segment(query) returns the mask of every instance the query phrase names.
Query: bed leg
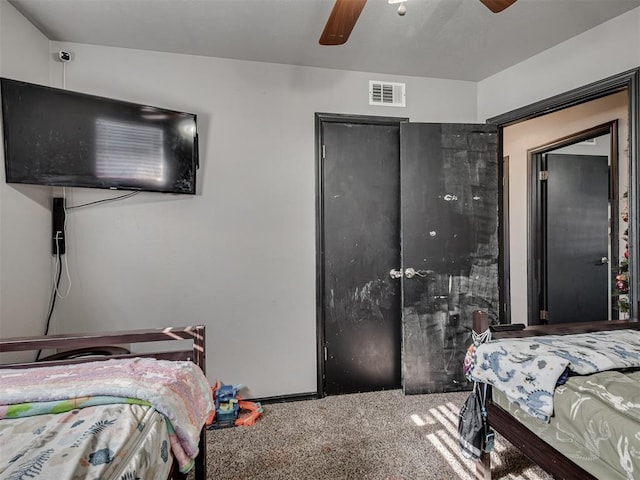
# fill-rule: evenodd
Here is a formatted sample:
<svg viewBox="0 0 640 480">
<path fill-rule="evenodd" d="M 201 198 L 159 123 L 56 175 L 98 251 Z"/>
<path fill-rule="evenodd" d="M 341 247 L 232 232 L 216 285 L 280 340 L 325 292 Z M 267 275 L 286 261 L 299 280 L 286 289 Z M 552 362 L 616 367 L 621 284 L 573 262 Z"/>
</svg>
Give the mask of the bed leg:
<svg viewBox="0 0 640 480">
<path fill-rule="evenodd" d="M 480 458 L 476 463 L 476 480 L 491 480 L 491 462 L 490 453 L 482 451 Z"/>
<path fill-rule="evenodd" d="M 206 459 L 207 455 L 206 452 L 207 443 L 206 445 L 206 427 L 204 427 L 201 433 L 199 443 L 199 454 L 195 460 L 195 480 L 204 480 L 207 478 Z"/>
<path fill-rule="evenodd" d="M 490 453 L 482 451 L 479 459 L 476 463 L 476 471 L 475 476 L 476 480 L 491 480 L 491 464 Z M 472 312 L 472 328 L 475 333 L 481 333 L 486 331 L 489 327 L 488 314 L 483 311 L 477 310 Z"/>
</svg>

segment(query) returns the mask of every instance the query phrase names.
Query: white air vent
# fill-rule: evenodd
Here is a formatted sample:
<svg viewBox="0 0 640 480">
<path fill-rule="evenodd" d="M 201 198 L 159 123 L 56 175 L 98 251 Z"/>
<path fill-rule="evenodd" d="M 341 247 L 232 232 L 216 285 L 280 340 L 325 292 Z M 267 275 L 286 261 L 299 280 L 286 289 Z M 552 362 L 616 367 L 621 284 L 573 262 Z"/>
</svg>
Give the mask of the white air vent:
<svg viewBox="0 0 640 480">
<path fill-rule="evenodd" d="M 404 107 L 406 106 L 406 84 L 404 83 L 385 82 L 377 81 L 369 81 L 369 105 L 376 105 Z"/>
</svg>

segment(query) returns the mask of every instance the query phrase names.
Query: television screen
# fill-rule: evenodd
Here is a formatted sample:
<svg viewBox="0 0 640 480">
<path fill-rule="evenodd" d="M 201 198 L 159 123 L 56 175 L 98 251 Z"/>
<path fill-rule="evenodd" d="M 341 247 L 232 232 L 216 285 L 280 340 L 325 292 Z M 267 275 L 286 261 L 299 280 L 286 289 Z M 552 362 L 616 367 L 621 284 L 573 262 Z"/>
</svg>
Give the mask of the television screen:
<svg viewBox="0 0 640 480">
<path fill-rule="evenodd" d="M 155 191 L 160 192 L 194 194 L 198 154 L 196 115 L 122 101 L 2 78 L 0 82 L 2 104 L 6 182 L 77 187 Z"/>
</svg>

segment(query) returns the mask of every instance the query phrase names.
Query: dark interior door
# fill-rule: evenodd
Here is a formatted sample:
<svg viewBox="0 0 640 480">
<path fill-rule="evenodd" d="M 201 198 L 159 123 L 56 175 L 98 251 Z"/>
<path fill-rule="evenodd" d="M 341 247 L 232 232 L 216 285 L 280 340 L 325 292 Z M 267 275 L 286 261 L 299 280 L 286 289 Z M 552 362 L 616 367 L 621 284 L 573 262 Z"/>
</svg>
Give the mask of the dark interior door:
<svg viewBox="0 0 640 480">
<path fill-rule="evenodd" d="M 401 388 L 401 351 L 400 280 L 390 278 L 389 271 L 400 267 L 399 203 L 400 187 L 399 158 L 399 124 L 365 124 L 350 122 L 323 122 L 320 133 L 324 152 L 321 162 L 321 188 L 323 269 L 324 353 L 325 392 L 330 395 L 346 393 Z"/>
<path fill-rule="evenodd" d="M 402 313 L 403 333 L 403 381 L 405 393 L 428 393 L 468 389 L 462 370 L 465 348 L 469 341 L 473 311 L 477 309 L 488 311 L 492 323 L 496 321 L 499 310 L 498 267 L 498 149 L 497 127 L 489 125 L 408 123 L 401 125 L 401 218 L 403 281 Z"/>
<path fill-rule="evenodd" d="M 560 323 L 580 321 L 596 321 L 608 318 L 609 284 L 608 248 L 609 242 L 608 226 L 609 190 L 609 175 L 608 158 L 604 156 L 549 154 L 545 156 L 548 175 L 546 190 L 546 205 L 543 209 L 546 219 L 543 262 L 546 266 L 542 278 L 542 290 L 546 296 L 547 323 Z"/>
</svg>

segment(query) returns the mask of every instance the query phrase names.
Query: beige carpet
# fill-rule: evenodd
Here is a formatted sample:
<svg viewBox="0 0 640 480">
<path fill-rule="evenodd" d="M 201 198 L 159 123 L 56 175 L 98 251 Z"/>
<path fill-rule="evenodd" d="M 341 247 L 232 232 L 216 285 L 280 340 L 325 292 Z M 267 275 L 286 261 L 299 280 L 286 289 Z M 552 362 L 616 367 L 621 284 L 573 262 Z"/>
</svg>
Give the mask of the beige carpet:
<svg viewBox="0 0 640 480">
<path fill-rule="evenodd" d="M 459 393 L 405 396 L 398 390 L 327 397 L 323 399 L 264 405 L 265 412 L 254 426 L 213 430 L 208 432 L 208 479 L 217 480 L 325 480 L 351 479 L 360 480 L 473 479 L 474 463 L 460 456 L 457 444 L 457 414 L 468 394 L 464 391 Z M 527 460 L 510 444 L 498 436 L 493 457 L 493 479 L 547 480 L 552 478 Z"/>
</svg>

